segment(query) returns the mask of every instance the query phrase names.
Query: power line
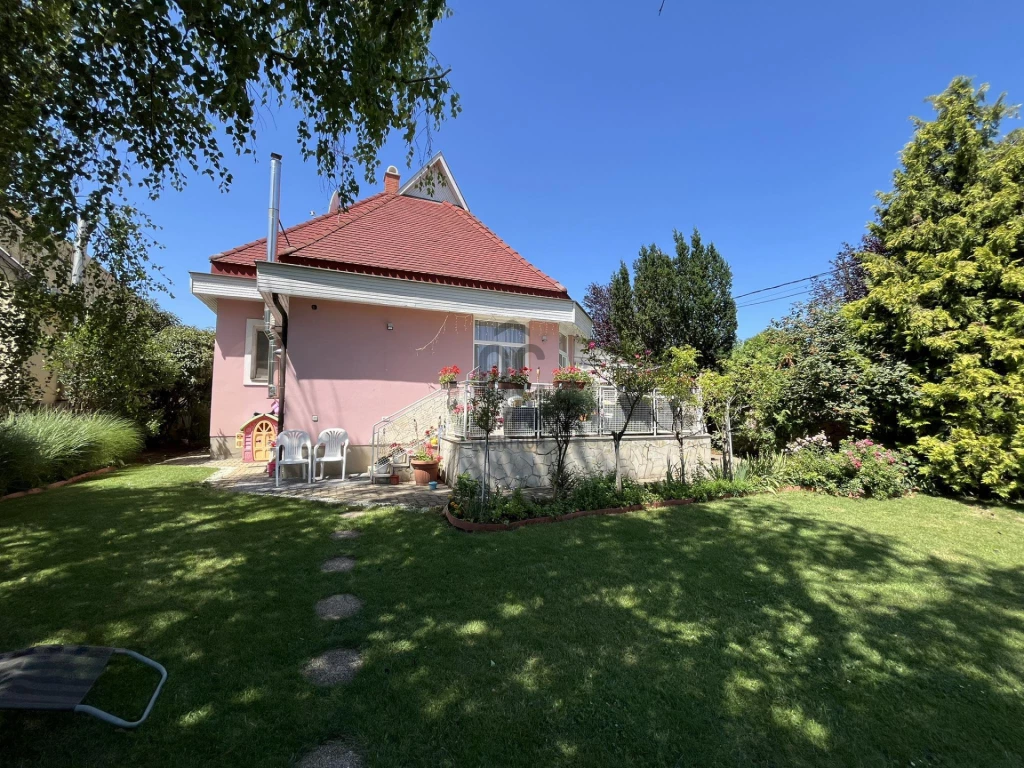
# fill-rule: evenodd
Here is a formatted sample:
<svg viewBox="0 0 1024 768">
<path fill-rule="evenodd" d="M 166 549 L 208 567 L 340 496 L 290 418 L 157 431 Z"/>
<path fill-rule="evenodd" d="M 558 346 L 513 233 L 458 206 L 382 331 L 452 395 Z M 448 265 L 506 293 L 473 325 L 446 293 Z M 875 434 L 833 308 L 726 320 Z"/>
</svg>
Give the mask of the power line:
<svg viewBox="0 0 1024 768">
<path fill-rule="evenodd" d="M 762 304 L 769 303 L 809 293 L 814 289 L 807 289 L 804 290 L 768 299 L 741 304 L 737 305 L 737 309 L 754 306 Z"/>
<path fill-rule="evenodd" d="M 840 271 L 840 267 L 831 270 L 806 277 L 790 281 L 738 295 L 732 298 L 739 299 L 748 296 L 773 290 L 779 288 L 804 282 Z"/>
</svg>

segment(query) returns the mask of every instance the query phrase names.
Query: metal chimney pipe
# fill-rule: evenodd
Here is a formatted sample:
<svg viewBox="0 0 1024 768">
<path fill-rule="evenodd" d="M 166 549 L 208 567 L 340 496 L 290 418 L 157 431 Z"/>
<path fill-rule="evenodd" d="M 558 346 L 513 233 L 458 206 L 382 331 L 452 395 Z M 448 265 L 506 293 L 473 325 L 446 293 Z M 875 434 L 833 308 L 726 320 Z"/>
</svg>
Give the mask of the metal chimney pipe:
<svg viewBox="0 0 1024 768">
<path fill-rule="evenodd" d="M 281 165 L 282 155 L 275 153 L 271 153 L 271 166 L 270 197 L 268 213 L 267 261 L 272 263 L 276 260 L 278 225 L 280 217 L 279 211 L 280 207 L 280 187 Z"/>
</svg>

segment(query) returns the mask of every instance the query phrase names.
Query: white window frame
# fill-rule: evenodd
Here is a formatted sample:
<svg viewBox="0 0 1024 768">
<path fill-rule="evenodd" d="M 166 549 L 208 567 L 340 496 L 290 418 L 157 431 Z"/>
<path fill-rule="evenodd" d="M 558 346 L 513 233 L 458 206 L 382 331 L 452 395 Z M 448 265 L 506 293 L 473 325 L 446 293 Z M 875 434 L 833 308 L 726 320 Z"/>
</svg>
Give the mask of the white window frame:
<svg viewBox="0 0 1024 768">
<path fill-rule="evenodd" d="M 562 368 L 566 367 L 570 364 L 569 347 L 569 337 L 567 334 L 559 333 L 559 344 L 558 357 L 559 367 Z M 563 347 L 563 340 L 564 342 L 564 350 Z"/>
<path fill-rule="evenodd" d="M 524 349 L 524 367 L 530 368 L 530 353 L 529 349 L 530 339 L 530 323 L 519 320 L 506 318 L 494 318 L 483 316 L 474 316 L 473 322 L 471 344 L 471 358 L 472 364 L 475 368 L 477 359 L 476 350 L 477 346 L 494 346 Z M 479 322 L 513 324 L 522 326 L 525 331 L 524 335 L 525 341 L 521 343 L 490 341 L 477 341 L 476 336 L 476 325 Z M 499 371 L 504 374 L 505 370 Z"/>
<path fill-rule="evenodd" d="M 254 378 L 255 348 L 257 332 L 266 332 L 264 319 L 247 319 L 246 324 L 245 349 L 243 375 L 243 385 L 248 386 L 267 386 L 270 378 L 266 377 L 260 379 Z"/>
</svg>

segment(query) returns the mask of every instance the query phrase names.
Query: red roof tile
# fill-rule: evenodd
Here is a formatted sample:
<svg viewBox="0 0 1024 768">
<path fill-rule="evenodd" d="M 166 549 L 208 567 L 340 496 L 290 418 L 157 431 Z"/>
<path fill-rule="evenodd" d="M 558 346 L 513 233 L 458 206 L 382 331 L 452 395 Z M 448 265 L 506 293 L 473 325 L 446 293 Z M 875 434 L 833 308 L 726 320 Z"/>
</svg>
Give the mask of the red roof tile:
<svg viewBox="0 0 1024 768">
<path fill-rule="evenodd" d="M 278 238 L 278 261 L 409 279 L 540 295 L 567 296 L 564 286 L 534 267 L 468 212 L 447 202 L 442 203 L 384 192 L 370 197 L 353 205 L 348 211 L 329 213 L 285 230 Z M 266 238 L 214 255 L 212 259 L 214 272 L 254 274 L 256 262 L 266 260 Z"/>
</svg>

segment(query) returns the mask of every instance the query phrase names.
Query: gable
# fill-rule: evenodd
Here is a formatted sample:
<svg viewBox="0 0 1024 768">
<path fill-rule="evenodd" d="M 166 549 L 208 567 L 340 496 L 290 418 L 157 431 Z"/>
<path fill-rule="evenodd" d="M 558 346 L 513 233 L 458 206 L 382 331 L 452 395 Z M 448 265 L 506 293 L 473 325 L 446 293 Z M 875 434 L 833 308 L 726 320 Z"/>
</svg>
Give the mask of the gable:
<svg viewBox="0 0 1024 768">
<path fill-rule="evenodd" d="M 398 191 L 399 195 L 438 202 L 445 202 L 469 212 L 469 208 L 441 152 L 439 152 L 407 181 Z"/>
</svg>

